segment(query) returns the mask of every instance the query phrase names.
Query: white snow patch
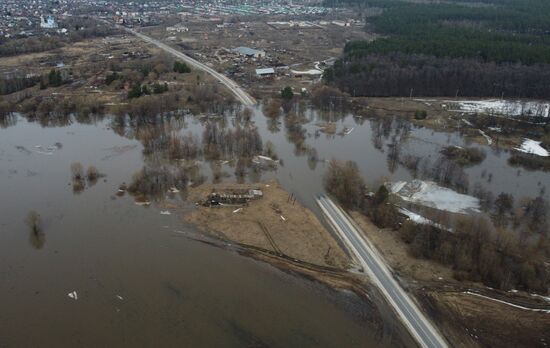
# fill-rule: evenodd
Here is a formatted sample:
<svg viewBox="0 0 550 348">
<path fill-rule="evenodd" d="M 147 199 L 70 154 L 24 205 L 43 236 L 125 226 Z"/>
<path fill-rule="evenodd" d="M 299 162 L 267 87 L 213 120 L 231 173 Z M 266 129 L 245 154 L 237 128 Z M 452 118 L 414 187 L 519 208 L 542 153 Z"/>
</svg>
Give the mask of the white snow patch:
<svg viewBox="0 0 550 348">
<path fill-rule="evenodd" d="M 419 224 L 434 224 L 434 222 L 416 213 L 410 211 L 404 208 L 398 208 L 398 211 L 405 215 L 412 221 Z"/>
<path fill-rule="evenodd" d="M 480 129 L 478 129 L 479 133 L 487 140 L 488 145 L 491 145 L 492 143 L 492 138 L 488 136 L 485 132 Z"/>
<path fill-rule="evenodd" d="M 450 189 L 438 186 L 435 182 L 416 180 L 409 182 L 398 182 L 391 184 L 390 191 L 395 194 L 405 201 L 412 202 L 424 206 L 456 213 L 466 214 L 472 212 L 479 212 L 480 204 L 478 199 L 468 195 L 460 194 Z"/>
<path fill-rule="evenodd" d="M 161 211 L 160 214 L 163 215 L 171 215 L 170 211 Z"/>
<path fill-rule="evenodd" d="M 453 231 L 449 229 L 444 226 L 422 216 L 407 209 L 399 207 L 398 211 L 405 215 L 412 221 L 418 224 L 424 224 L 431 225 L 437 228 L 451 232 Z"/>
<path fill-rule="evenodd" d="M 493 298 L 469 291 L 466 291 L 463 293 L 476 296 L 491 300 L 497 302 L 516 308 L 530 311 L 546 313 L 550 314 L 550 309 L 539 309 L 526 307 L 518 305 L 508 302 Z"/>
<path fill-rule="evenodd" d="M 463 118 L 461 119 L 466 125 L 471 126 L 473 126 L 473 124 L 469 121 Z"/>
<path fill-rule="evenodd" d="M 549 152 L 541 146 L 541 142 L 525 138 L 524 141 L 520 147 L 515 149 L 521 152 L 532 154 L 539 156 L 546 157 L 550 156 Z"/>
<path fill-rule="evenodd" d="M 472 113 L 480 113 L 495 114 L 513 117 L 522 116 L 529 116 L 550 117 L 550 102 L 528 101 L 491 99 L 493 100 L 480 100 L 474 101 L 470 100 L 456 101 L 444 101 L 452 104 L 459 109 L 453 111 Z"/>
<path fill-rule="evenodd" d="M 544 296 L 537 294 L 530 294 L 531 296 L 540 298 L 544 300 L 545 301 L 550 303 L 550 296 Z"/>
</svg>

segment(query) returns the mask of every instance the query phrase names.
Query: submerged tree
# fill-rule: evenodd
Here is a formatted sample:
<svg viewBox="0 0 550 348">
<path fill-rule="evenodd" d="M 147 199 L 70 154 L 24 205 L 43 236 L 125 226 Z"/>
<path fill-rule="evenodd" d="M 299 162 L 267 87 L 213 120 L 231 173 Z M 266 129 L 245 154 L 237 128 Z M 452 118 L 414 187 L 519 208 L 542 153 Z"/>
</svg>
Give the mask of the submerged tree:
<svg viewBox="0 0 550 348">
<path fill-rule="evenodd" d="M 352 161 L 343 162 L 333 159 L 330 162 L 324 177 L 324 184 L 326 189 L 330 194 L 334 195 L 341 204 L 348 208 L 355 208 L 360 206 L 363 202 L 365 190 L 365 185 L 356 163 Z"/>
<path fill-rule="evenodd" d="M 41 217 L 36 211 L 33 210 L 29 212 L 25 221 L 28 226 L 30 230 L 30 234 L 29 239 L 30 244 L 37 249 L 41 249 L 45 243 L 45 235 L 42 230 Z"/>
</svg>

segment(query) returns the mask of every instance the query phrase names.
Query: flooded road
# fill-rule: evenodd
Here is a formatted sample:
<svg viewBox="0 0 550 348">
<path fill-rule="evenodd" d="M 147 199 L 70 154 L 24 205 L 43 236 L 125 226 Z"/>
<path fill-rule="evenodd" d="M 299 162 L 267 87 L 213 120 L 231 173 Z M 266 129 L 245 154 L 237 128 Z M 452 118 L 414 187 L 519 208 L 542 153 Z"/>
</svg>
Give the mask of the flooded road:
<svg viewBox="0 0 550 348">
<path fill-rule="evenodd" d="M 90 125 L 76 123 L 62 127 L 43 127 L 20 118 L 16 125 L 0 130 L 0 290 L 0 346 L 169 346 L 185 344 L 190 346 L 267 347 L 344 346 L 349 347 L 411 345 L 410 337 L 402 337 L 400 325 L 395 323 L 390 310 L 374 298 L 377 308 L 353 294 L 333 291 L 323 286 L 241 256 L 237 253 L 189 239 L 186 235 L 194 232 L 193 228 L 183 225 L 178 214 L 162 215 L 157 205 L 137 206 L 131 196 L 115 197 L 118 187 L 143 166 L 142 146 L 138 141 L 117 135 L 109 128 L 110 118 Z M 79 161 L 84 168 L 93 165 L 105 176 L 79 193 L 72 192 L 70 165 Z M 41 215 L 43 234 L 38 239 L 24 222 L 31 209 Z M 77 301 L 67 295 L 75 291 Z"/>
<path fill-rule="evenodd" d="M 75 122 L 65 126 L 43 127 L 19 117 L 15 125 L 0 129 L 0 332 L 0 346 L 167 346 L 182 344 L 191 346 L 318 347 L 411 346 L 411 340 L 383 302 L 374 298 L 370 303 L 350 293 L 339 292 L 241 256 L 235 252 L 196 241 L 186 236 L 195 234 L 194 228 L 183 224 L 180 214 L 162 215 L 160 205 L 138 206 L 128 194 L 121 197 L 115 195 L 121 183 L 131 183 L 133 175 L 147 165 L 161 161 L 158 157 L 143 154 L 140 129 L 128 127 L 114 132 L 113 118 L 107 117 L 88 124 Z M 374 186 L 385 180 L 409 180 L 414 177 L 409 170 L 391 159 L 389 145 L 399 142 L 401 155 L 413 154 L 427 160 L 427 168 L 437 161 L 441 147 L 449 145 L 468 145 L 459 133 L 438 133 L 390 118 L 385 121 L 345 117 L 321 116 L 310 110 L 304 112 L 304 122 L 297 124 L 280 117 L 275 120 L 264 117 L 258 107 L 253 118 L 264 146 L 270 141 L 282 163 L 273 169 L 258 172 L 247 167 L 244 181 L 255 181 L 276 178 L 287 191 L 294 193 L 308 208 L 318 211 L 312 195 L 323 192 L 323 175 L 331 158 L 355 161 L 368 184 Z M 509 167 L 508 153 L 480 145 L 471 145 L 484 149 L 488 157 L 479 165 L 463 168 L 470 193 L 477 184 L 497 195 L 501 192 L 534 197 L 550 184 L 548 174 Z M 73 191 L 70 166 L 79 161 L 85 169 L 93 165 L 105 176 L 78 192 Z M 213 167 L 224 173 L 221 180 L 235 180 L 236 164 L 223 159 L 208 161 L 198 157 L 198 172 L 208 181 L 213 181 Z M 167 131 L 195 135 L 202 140 L 206 119 L 188 117 Z M 25 221 L 31 210 L 40 214 L 43 234 L 33 235 Z M 337 120 L 337 135 L 319 133 L 318 121 Z M 228 117 L 209 121 L 219 123 L 221 128 L 233 128 L 236 121 Z M 79 295 L 77 301 L 67 296 L 73 291 Z"/>
</svg>

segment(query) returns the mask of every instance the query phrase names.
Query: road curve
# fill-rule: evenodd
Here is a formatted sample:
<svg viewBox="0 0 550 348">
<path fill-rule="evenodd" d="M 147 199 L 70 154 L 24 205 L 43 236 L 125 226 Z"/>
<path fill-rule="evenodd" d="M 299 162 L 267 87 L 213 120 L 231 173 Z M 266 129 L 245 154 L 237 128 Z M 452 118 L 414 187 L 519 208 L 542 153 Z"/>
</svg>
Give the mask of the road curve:
<svg viewBox="0 0 550 348">
<path fill-rule="evenodd" d="M 219 81 L 229 89 L 243 105 L 249 106 L 257 104 L 256 103 L 255 99 L 246 92 L 237 84 L 229 78 L 206 65 L 182 53 L 158 40 L 126 27 L 118 26 L 120 28 L 136 36 L 145 41 L 154 45 L 168 53 L 182 60 L 193 67 L 208 73 Z"/>
<path fill-rule="evenodd" d="M 381 257 L 365 238 L 364 239 L 344 211 L 340 208 L 328 197 L 322 195 L 315 198 L 321 209 L 342 239 L 381 291 L 421 347 L 447 347 L 447 343 L 400 286 L 394 279 Z"/>
</svg>

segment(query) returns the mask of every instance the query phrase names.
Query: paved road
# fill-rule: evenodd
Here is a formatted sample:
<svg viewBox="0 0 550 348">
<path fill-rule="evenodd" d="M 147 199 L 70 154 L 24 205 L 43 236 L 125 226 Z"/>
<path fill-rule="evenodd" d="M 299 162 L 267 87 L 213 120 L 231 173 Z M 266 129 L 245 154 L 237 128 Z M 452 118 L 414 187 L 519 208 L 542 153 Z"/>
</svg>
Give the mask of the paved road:
<svg viewBox="0 0 550 348">
<path fill-rule="evenodd" d="M 180 59 L 195 68 L 207 72 L 228 88 L 236 97 L 243 104 L 248 106 L 257 104 L 256 103 L 255 99 L 246 92 L 237 84 L 229 78 L 206 65 L 165 44 L 160 41 L 148 36 L 126 27 L 120 26 L 118 27 L 140 38 L 145 41 L 154 45 Z"/>
<path fill-rule="evenodd" d="M 394 279 L 381 257 L 370 244 L 367 240 L 364 239 L 344 211 L 340 208 L 329 198 L 323 195 L 316 198 L 317 202 L 326 216 L 344 241 L 355 255 L 363 267 L 373 279 L 375 283 L 380 289 L 389 303 L 393 306 L 397 313 L 421 347 L 447 347 L 446 342 L 404 291 Z"/>
</svg>

